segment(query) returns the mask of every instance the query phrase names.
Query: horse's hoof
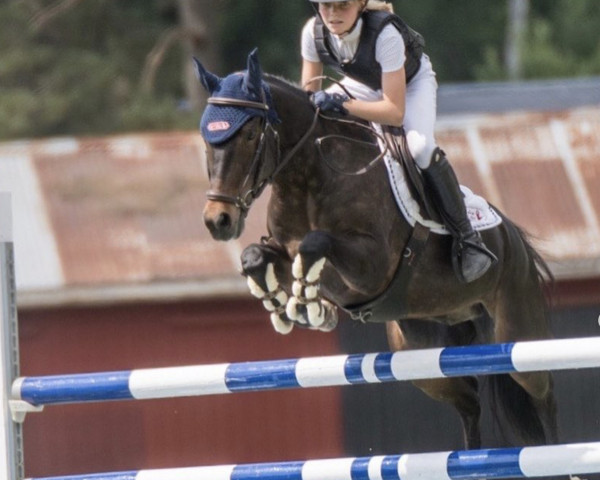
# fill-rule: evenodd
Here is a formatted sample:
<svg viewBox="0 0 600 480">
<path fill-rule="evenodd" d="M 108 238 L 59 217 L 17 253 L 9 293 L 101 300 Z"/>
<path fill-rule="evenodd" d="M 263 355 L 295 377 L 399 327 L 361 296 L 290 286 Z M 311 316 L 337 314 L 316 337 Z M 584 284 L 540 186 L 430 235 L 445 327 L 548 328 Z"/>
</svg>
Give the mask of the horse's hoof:
<svg viewBox="0 0 600 480">
<path fill-rule="evenodd" d="M 306 304 L 307 309 L 307 313 L 308 321 L 311 326 L 316 328 L 320 328 L 324 323 L 326 319 L 324 309 L 320 301 L 312 301 Z"/>
<path fill-rule="evenodd" d="M 287 303 L 285 313 L 289 319 L 302 325 L 306 325 L 308 323 L 306 317 L 306 306 L 300 303 L 296 297 L 290 297 Z"/>
<path fill-rule="evenodd" d="M 322 300 L 323 309 L 325 313 L 324 315 L 325 319 L 323 323 L 319 328 L 320 331 L 325 332 L 329 332 L 333 331 L 336 327 L 338 323 L 338 316 L 337 307 L 330 302 L 326 300 Z"/>
<path fill-rule="evenodd" d="M 276 332 L 283 335 L 289 334 L 292 330 L 294 326 L 293 322 L 286 320 L 282 319 L 279 314 L 275 313 L 270 314 L 270 319 L 273 327 Z"/>
</svg>

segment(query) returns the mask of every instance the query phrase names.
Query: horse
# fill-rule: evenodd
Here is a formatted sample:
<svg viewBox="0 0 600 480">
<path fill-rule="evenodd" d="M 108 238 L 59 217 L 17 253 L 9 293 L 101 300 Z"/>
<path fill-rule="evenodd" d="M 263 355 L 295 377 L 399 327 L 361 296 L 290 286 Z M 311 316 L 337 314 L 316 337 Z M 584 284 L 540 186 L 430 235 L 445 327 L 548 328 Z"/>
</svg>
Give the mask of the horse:
<svg viewBox="0 0 600 480">
<path fill-rule="evenodd" d="M 244 227 L 244 219 L 253 202 L 270 184 L 266 236 L 245 248 L 241 256 L 242 274 L 246 276 L 252 294 L 263 301 L 276 331 L 287 333 L 296 325 L 330 332 L 336 326 L 338 309 L 350 312 L 353 318 L 364 322 L 384 322 L 391 351 L 473 344 L 481 341 L 480 331 L 491 341 L 500 343 L 550 338 L 546 290 L 552 274 L 523 231 L 502 213 L 499 225 L 481 232 L 486 245 L 498 257 L 498 262 L 476 281 L 466 284 L 459 281 L 452 268 L 450 235 L 431 233 L 418 223 L 413 226 L 399 212 L 381 156 L 381 142 L 365 122 L 342 116 L 332 117 L 315 110 L 306 91 L 281 77 L 263 73 L 255 50 L 248 57 L 246 69 L 219 78 L 195 59 L 198 78 L 210 96 L 200 124 L 205 141 L 209 184 L 203 219 L 214 240 L 223 241 L 238 238 Z M 558 443 L 556 412 L 551 373 L 537 372 L 490 376 L 497 420 L 512 428 L 513 442 L 528 445 Z M 465 448 L 481 448 L 480 401 L 476 377 L 457 377 L 413 382 L 432 399 L 452 404 L 461 418 Z"/>
</svg>

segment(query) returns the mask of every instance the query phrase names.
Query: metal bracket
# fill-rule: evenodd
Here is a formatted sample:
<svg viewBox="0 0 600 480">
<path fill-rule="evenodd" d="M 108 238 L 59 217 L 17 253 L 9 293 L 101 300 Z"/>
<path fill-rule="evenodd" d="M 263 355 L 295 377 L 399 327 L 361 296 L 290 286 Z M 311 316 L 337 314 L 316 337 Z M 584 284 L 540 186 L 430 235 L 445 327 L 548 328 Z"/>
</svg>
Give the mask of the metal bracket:
<svg viewBox="0 0 600 480">
<path fill-rule="evenodd" d="M 20 424 L 24 422 L 27 413 L 32 412 L 40 412 L 44 410 L 44 406 L 39 406 L 33 405 L 25 401 L 21 400 L 8 400 L 9 406 L 11 412 L 11 416 L 13 421 Z"/>
</svg>

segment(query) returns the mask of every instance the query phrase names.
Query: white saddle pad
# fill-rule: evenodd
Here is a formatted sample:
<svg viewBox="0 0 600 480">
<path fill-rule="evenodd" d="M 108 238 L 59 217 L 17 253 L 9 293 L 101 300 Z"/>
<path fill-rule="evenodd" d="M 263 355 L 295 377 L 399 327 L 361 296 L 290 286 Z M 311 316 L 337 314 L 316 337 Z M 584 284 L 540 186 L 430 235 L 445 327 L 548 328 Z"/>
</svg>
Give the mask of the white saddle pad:
<svg viewBox="0 0 600 480">
<path fill-rule="evenodd" d="M 417 222 L 429 228 L 432 232 L 442 234 L 448 234 L 450 233 L 444 225 L 429 219 L 423 217 L 418 203 L 411 195 L 403 170 L 396 160 L 388 153 L 384 158 L 385 164 L 387 168 L 391 187 L 400 210 L 408 222 L 413 226 Z M 498 225 L 502 222 L 502 218 L 488 203 L 484 198 L 475 194 L 468 188 L 461 185 L 460 187 L 464 195 L 464 200 L 468 217 L 474 229 L 479 231 L 489 229 Z"/>
</svg>

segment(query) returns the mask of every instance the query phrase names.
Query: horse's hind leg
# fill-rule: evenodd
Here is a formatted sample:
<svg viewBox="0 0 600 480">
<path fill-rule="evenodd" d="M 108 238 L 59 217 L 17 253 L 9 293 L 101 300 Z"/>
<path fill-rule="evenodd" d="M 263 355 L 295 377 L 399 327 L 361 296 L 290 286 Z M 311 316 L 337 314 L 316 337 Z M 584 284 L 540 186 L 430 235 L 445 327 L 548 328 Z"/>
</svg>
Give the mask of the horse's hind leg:
<svg viewBox="0 0 600 480">
<path fill-rule="evenodd" d="M 454 377 L 448 378 L 412 381 L 412 383 L 433 399 L 453 405 L 460 417 L 463 427 L 464 446 L 469 449 L 477 449 L 481 447 L 480 419 L 481 411 L 478 390 L 478 383 L 476 377 Z M 407 350 L 417 348 L 426 348 L 443 346 L 439 342 L 448 342 L 448 332 L 454 328 L 454 341 L 448 343 L 455 344 L 458 339 L 456 335 L 462 336 L 463 331 L 470 338 L 473 327 L 471 321 L 451 327 L 418 320 L 401 321 L 402 327 L 396 322 L 387 322 L 386 327 L 388 342 L 392 351 Z M 432 330 L 436 330 L 438 335 L 430 335 Z"/>
<path fill-rule="evenodd" d="M 527 394 L 528 398 L 505 384 L 496 388 L 496 394 L 509 422 L 513 426 L 521 441 L 527 444 L 558 443 L 558 431 L 556 413 L 557 408 L 553 391 L 552 377 L 550 372 L 516 372 L 509 375 Z M 498 292 L 494 314 L 495 324 L 495 341 L 502 343 L 545 339 L 551 337 L 548 320 L 546 316 L 546 305 L 544 295 L 537 278 L 537 272 L 531 272 L 532 278 L 527 282 L 508 281 Z M 491 377 L 492 384 L 502 382 L 500 378 Z"/>
</svg>

